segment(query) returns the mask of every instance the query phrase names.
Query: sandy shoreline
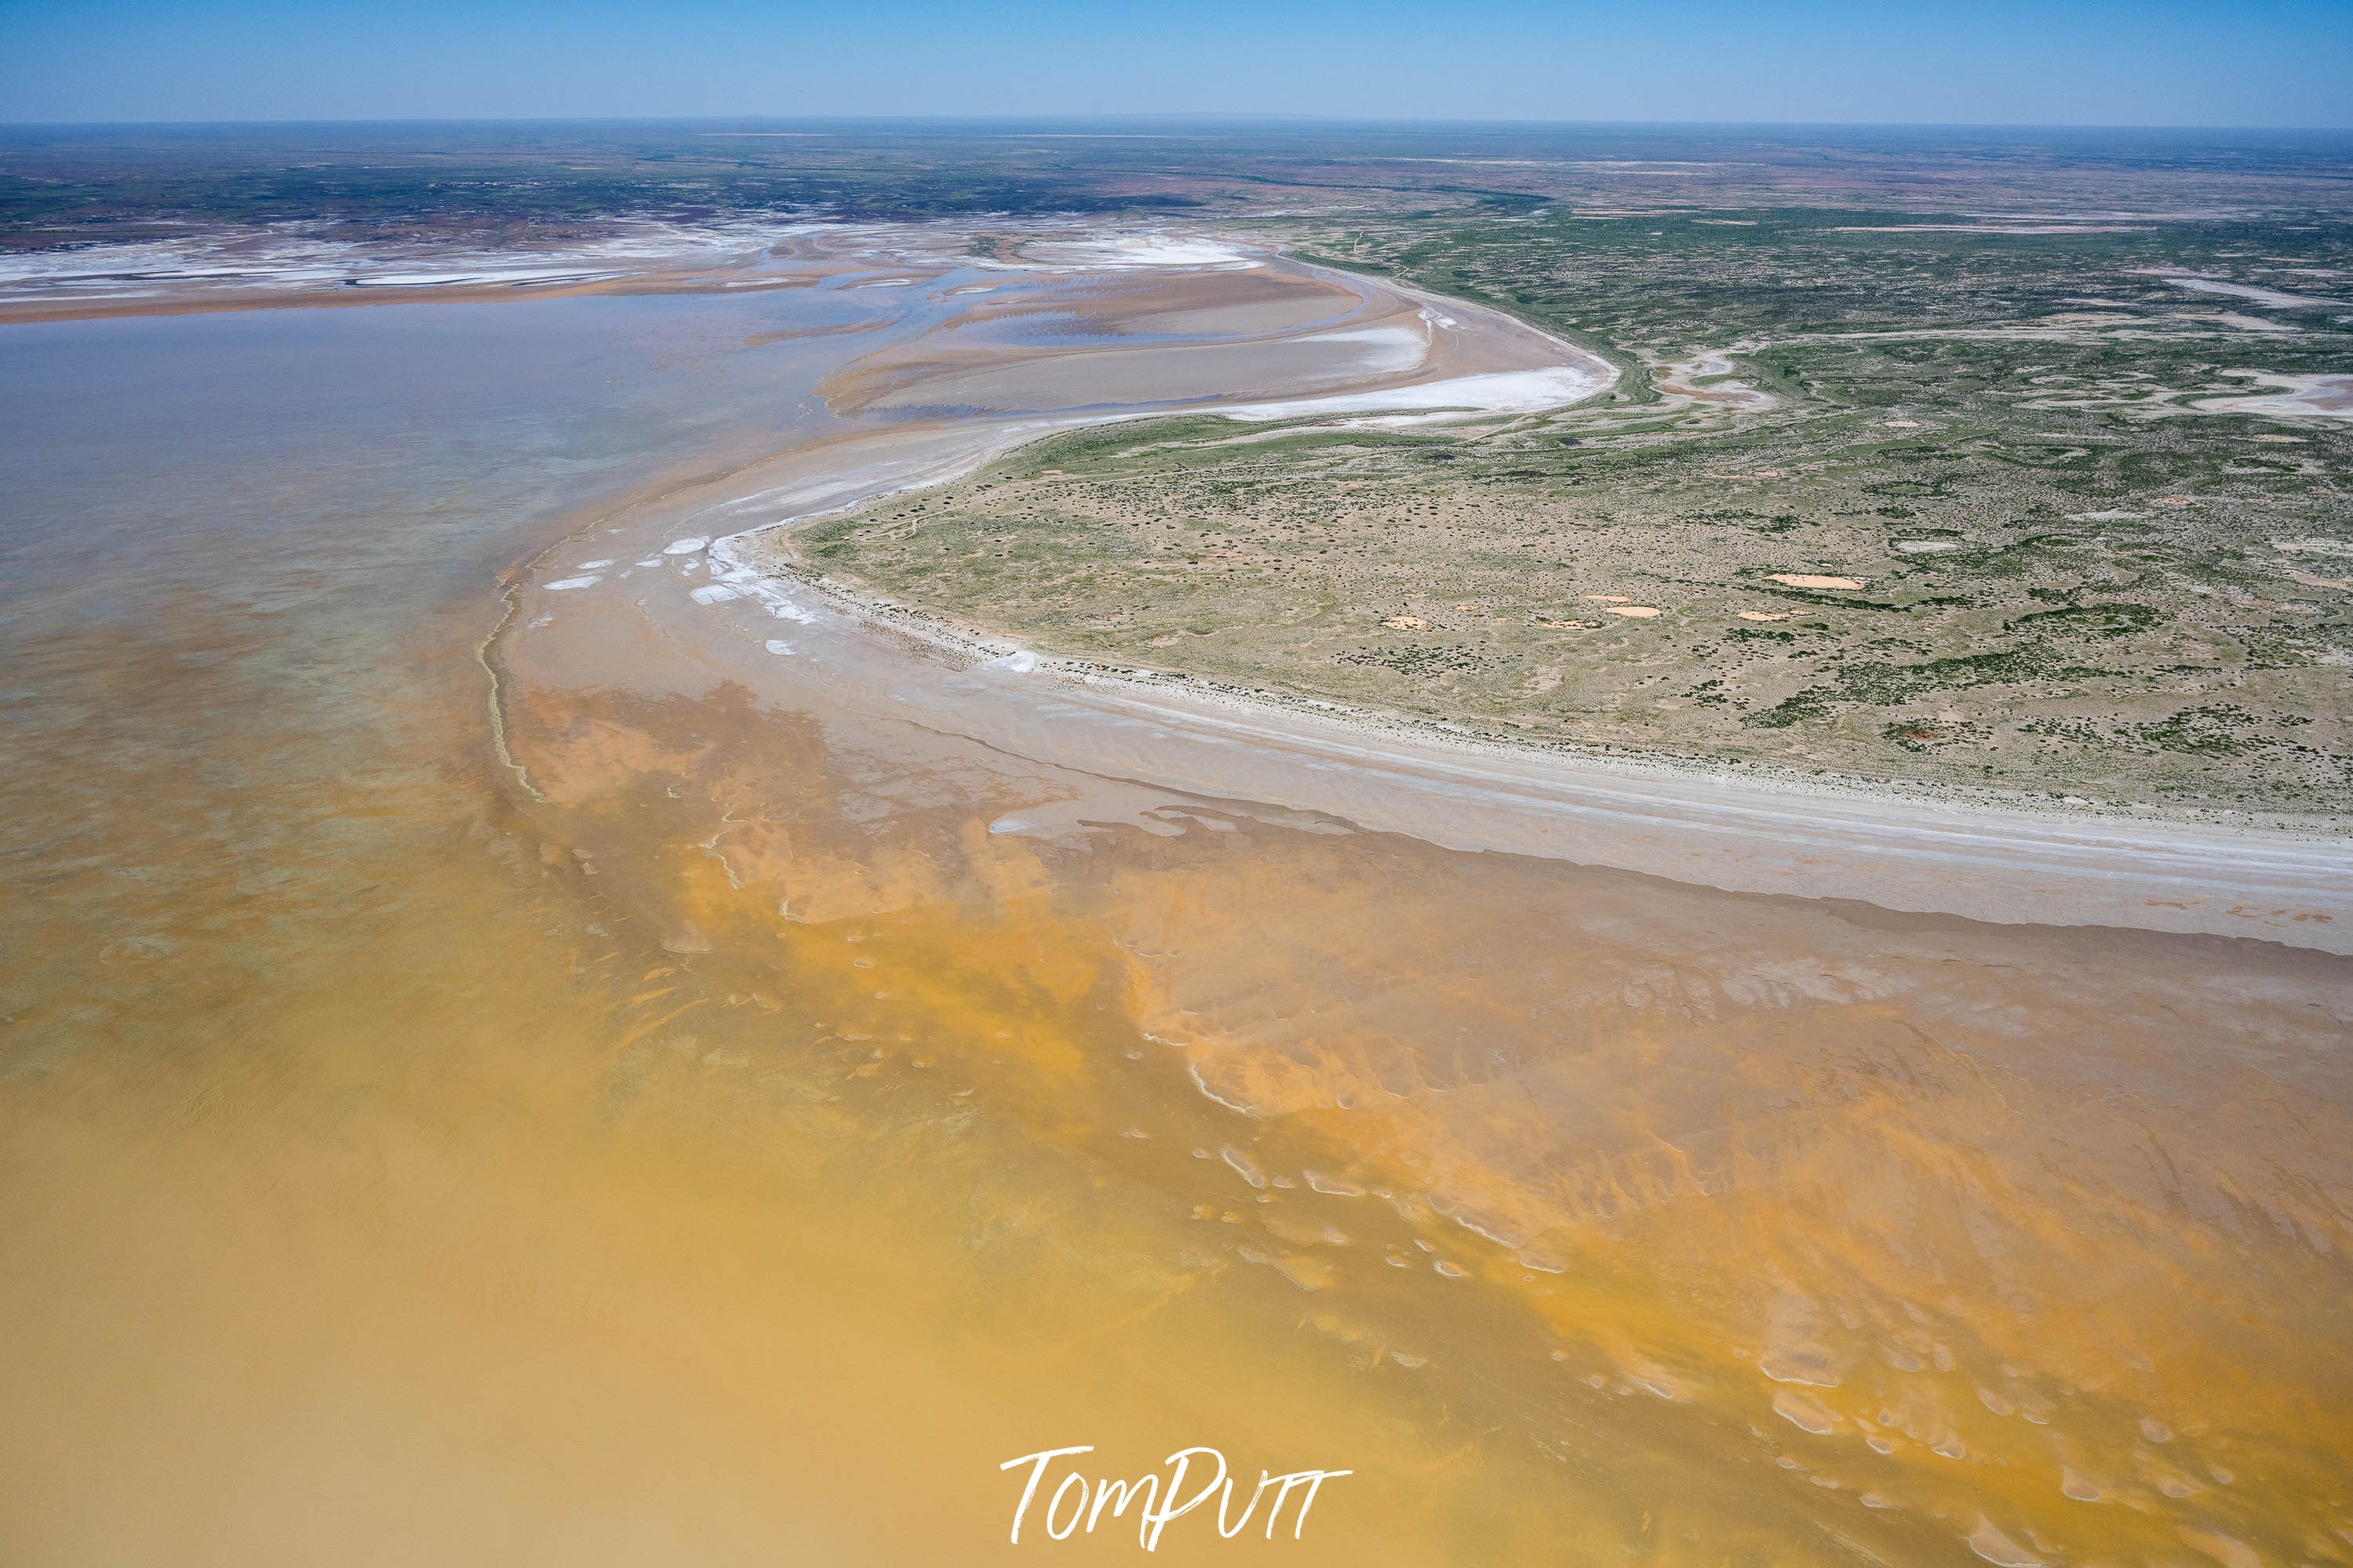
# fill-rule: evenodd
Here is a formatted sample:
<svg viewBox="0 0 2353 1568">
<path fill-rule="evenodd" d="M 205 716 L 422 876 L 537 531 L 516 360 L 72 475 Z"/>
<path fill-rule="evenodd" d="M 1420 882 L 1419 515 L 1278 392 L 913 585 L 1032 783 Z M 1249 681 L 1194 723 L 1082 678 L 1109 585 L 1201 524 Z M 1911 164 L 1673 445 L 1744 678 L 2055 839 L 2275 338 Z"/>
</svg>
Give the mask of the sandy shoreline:
<svg viewBox="0 0 2353 1568">
<path fill-rule="evenodd" d="M 1486 376 L 1504 379 L 1484 418 L 1517 417 L 1528 383 L 1554 374 L 1552 406 L 1606 389 L 1616 374 L 1587 354 L 1486 310 L 1347 278 L 1368 297 L 1430 314 L 1432 342 L 1468 341 L 1459 358 L 1434 347 L 1419 364 L 1287 396 L 1232 395 L 1102 408 L 1039 354 L 998 406 L 821 437 L 625 521 L 610 552 L 659 549 L 663 535 L 708 541 L 712 571 L 670 602 L 639 597 L 655 625 L 733 620 L 743 648 L 775 650 L 777 620 L 792 623 L 791 647 L 819 639 L 831 698 L 846 711 L 888 712 L 1101 784 L 1328 814 L 1361 829 L 1402 833 L 1451 848 L 1495 851 L 1628 870 L 1739 892 L 1854 900 L 1894 910 L 1980 919 L 2257 937 L 2333 952 L 2353 952 L 2353 841 L 2303 822 L 2099 814 L 1925 786 L 1904 788 L 1641 756 L 1514 745 L 1510 740 L 1151 671 L 1057 658 L 815 573 L 793 554 L 792 531 L 811 522 L 966 476 L 1021 445 L 1072 428 L 1186 411 L 1249 419 L 1423 420 Z M 1141 380 L 1155 363 L 1262 366 L 1282 342 L 1245 336 L 1247 362 L 1215 359 L 1215 342 L 1155 362 L 1115 344 Z M 986 344 L 965 351 L 909 361 L 971 390 Z M 907 414 L 922 410 L 929 395 L 919 368 L 892 384 Z M 750 663 L 764 695 L 803 659 Z"/>
<path fill-rule="evenodd" d="M 2011 922 L 2100 925 L 2263 938 L 2337 952 L 2353 952 L 2353 839 L 2314 836 L 2305 824 L 2159 819 L 1972 799 L 1930 784 L 1912 788 L 1725 768 L 1671 758 L 1544 749 L 1179 677 L 1043 657 L 1016 642 L 826 578 L 790 556 L 790 532 L 807 522 L 957 478 L 1048 432 L 1033 430 L 966 450 L 921 476 L 902 473 L 850 499 L 712 541 L 712 556 L 730 584 L 799 616 L 812 595 L 849 621 L 913 645 L 970 680 L 1028 688 L 1027 702 L 1053 705 L 1056 719 L 1029 736 L 1040 759 L 1206 795 L 1330 813 L 1365 829 L 1399 832 L 1451 848 L 1522 854 L 1630 870 L 1736 891 L 1854 900 L 1896 910 Z M 1157 744 L 1133 745 L 1138 726 Z"/>
<path fill-rule="evenodd" d="M 725 293 L 806 287 L 798 281 L 761 280 L 727 284 L 702 279 L 649 274 L 563 282 L 487 281 L 417 287 L 370 286 L 342 289 L 259 289 L 206 296 L 83 298 L 45 300 L 21 300 L 0 301 L 0 325 L 27 324 L 291 310 L 343 309 L 404 305 L 511 303 L 525 300 Z"/>
<path fill-rule="evenodd" d="M 254 311 L 446 303 L 494 303 L 596 296 L 718 295 L 809 287 L 860 268 L 847 258 L 820 258 L 823 243 L 811 238 L 823 226 L 786 222 L 697 226 L 657 224 L 626 225 L 598 241 L 568 247 L 481 249 L 444 243 L 380 245 L 330 240 L 272 229 L 206 232 L 164 241 L 111 243 L 0 256 L 0 325 Z M 915 263 L 915 270 L 938 269 L 941 258 L 925 257 Z"/>
</svg>

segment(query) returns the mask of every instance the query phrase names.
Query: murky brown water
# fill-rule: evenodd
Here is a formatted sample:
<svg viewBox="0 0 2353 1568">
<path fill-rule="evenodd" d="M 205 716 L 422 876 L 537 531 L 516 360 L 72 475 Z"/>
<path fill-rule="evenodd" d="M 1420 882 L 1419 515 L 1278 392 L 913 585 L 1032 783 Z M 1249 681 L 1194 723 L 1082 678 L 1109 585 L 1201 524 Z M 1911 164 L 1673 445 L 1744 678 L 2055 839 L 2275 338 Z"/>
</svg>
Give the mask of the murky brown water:
<svg viewBox="0 0 2353 1568">
<path fill-rule="evenodd" d="M 1019 1454 L 1085 1444 L 1084 1473 L 1139 1475 L 1184 1445 L 1216 1445 L 1242 1471 L 1336 1468 L 1299 1541 L 1175 1520 L 1158 1554 L 1358 1563 L 2353 1562 L 2348 963 L 2271 943 L 1899 915 L 1437 847 L 1305 811 L 1196 798 L 968 740 L 892 686 L 957 676 L 818 613 L 751 638 L 694 552 L 657 553 L 730 492 L 729 462 L 823 427 L 800 404 L 823 374 L 949 304 L 828 289 L 743 300 L 607 300 L 10 328 L 6 406 L 5 1029 L 0 1108 L 0 1535 L 11 1562 L 938 1562 L 1135 1552 L 1130 1522 L 1008 1547 Z M 506 615 L 496 574 L 550 545 Z M 772 336 L 874 317 L 873 334 Z"/>
</svg>

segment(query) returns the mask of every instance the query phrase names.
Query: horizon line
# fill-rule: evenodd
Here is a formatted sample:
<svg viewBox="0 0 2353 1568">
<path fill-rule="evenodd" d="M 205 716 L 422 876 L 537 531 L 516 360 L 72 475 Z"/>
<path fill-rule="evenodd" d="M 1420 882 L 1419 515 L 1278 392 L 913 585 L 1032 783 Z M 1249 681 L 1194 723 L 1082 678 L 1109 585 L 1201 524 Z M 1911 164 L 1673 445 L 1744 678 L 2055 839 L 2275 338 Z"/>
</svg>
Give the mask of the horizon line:
<svg viewBox="0 0 2353 1568">
<path fill-rule="evenodd" d="M 227 120 L 0 120 L 0 132 L 47 131 L 292 129 L 309 127 L 619 126 L 788 125 L 871 128 L 895 125 L 958 125 L 1178 124 L 1197 126 L 1266 126 L 1378 129 L 1591 129 L 1978 132 L 2081 132 L 2353 135 L 2353 122 L 2338 124 L 1831 120 L 1680 120 L 1341 116 L 1261 111 L 1166 111 L 1127 114 L 1039 112 L 645 115 L 464 115 Z"/>
</svg>

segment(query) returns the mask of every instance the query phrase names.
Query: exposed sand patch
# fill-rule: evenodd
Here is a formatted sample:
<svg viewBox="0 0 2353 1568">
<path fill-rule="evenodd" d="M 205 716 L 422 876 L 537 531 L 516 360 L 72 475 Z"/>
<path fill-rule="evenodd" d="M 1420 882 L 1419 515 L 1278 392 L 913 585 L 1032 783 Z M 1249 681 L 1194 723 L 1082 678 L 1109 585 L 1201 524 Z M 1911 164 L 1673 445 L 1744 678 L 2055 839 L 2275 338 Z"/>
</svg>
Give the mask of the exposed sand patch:
<svg viewBox="0 0 2353 1568">
<path fill-rule="evenodd" d="M 871 264 L 853 257 L 818 258 L 810 240 L 823 226 L 803 222 L 707 224 L 625 223 L 600 237 L 552 246 L 489 248 L 462 243 L 352 242 L 283 232 L 226 230 L 174 238 L 26 252 L 0 258 L 0 323 L 420 302 L 475 302 L 588 295 L 712 293 L 813 288 L 832 275 L 856 275 Z M 923 277 L 936 276 L 948 261 L 920 255 L 899 258 L 899 270 L 916 261 Z"/>
<path fill-rule="evenodd" d="M 1607 606 L 1605 613 L 1630 618 L 1651 618 L 1661 615 L 1662 611 L 1657 607 L 1630 605 Z"/>
<path fill-rule="evenodd" d="M 2112 223 L 2059 222 L 2012 224 L 1947 224 L 1926 223 L 1879 226 L 1837 226 L 1830 231 L 1836 233 L 1872 234 L 1932 233 L 1941 232 L 2018 236 L 2062 236 L 2089 234 L 2144 232 L 2147 226 Z"/>
<path fill-rule="evenodd" d="M 1230 418 L 1251 421 L 1298 418 L 1331 414 L 1357 413 L 1388 416 L 1380 424 L 1430 423 L 1457 412 L 1470 416 L 1532 414 L 1585 399 L 1608 387 L 1617 374 L 1596 357 L 1580 354 L 1582 363 L 1527 371 L 1498 372 L 1420 381 L 1409 384 L 1329 396 L 1219 407 L 1218 411 Z"/>
<path fill-rule="evenodd" d="M 2246 315 L 2241 312 L 2220 311 L 2180 315 L 2176 319 L 2207 322 L 2242 331 L 2274 334 L 2293 333 L 2299 330 L 2290 324 Z"/>
<path fill-rule="evenodd" d="M 1777 396 L 1734 378 L 1736 368 L 1731 356 L 1736 350 L 1703 350 L 1683 360 L 1661 363 L 1651 373 L 1653 386 L 1672 396 L 1694 402 L 1747 412 L 1764 412 L 1778 405 Z"/>
<path fill-rule="evenodd" d="M 2206 276 L 2178 274 L 2158 269 L 2140 269 L 2141 275 L 2159 277 L 2174 287 L 2199 292 L 2233 296 L 2281 309 L 2323 309 L 2353 307 L 2353 301 L 2335 299 L 2306 296 Z"/>
<path fill-rule="evenodd" d="M 1259 265 L 1261 258 L 1227 240 L 1207 236 L 1175 233 L 1152 233 L 1082 239 L 1031 241 L 1018 251 L 1022 260 L 1051 268 L 1087 271 L 1130 268 L 1177 268 L 1194 270 L 1241 269 Z"/>
<path fill-rule="evenodd" d="M 2223 373 L 2282 390 L 2273 393 L 2261 393 L 2200 399 L 2190 405 L 2202 412 L 2253 415 L 2261 416 L 2353 419 L 2353 374 L 2298 374 L 2243 370 Z"/>
<path fill-rule="evenodd" d="M 1351 345 L 1357 357 L 1357 369 L 1366 374 L 1385 375 L 1405 373 L 1419 365 L 1430 346 L 1429 324 L 1418 321 L 1411 324 L 1393 324 L 1319 333 L 1302 341 L 1321 345 L 1336 343 Z"/>
<path fill-rule="evenodd" d="M 1021 413 L 1074 406 L 1154 408 L 1212 407 L 1227 418 L 1252 421 L 1363 415 L 1380 424 L 1412 424 L 1459 416 L 1538 413 L 1596 395 L 1616 380 L 1608 362 L 1493 312 L 1448 301 L 1439 310 L 1417 291 L 1232 251 L 1211 268 L 1178 266 L 1193 251 L 1159 249 L 1149 272 L 1087 284 L 1076 297 L 1065 283 L 988 300 L 915 341 L 865 358 L 828 378 L 818 389 L 835 413 L 933 410 L 964 414 Z M 1059 241 L 1026 248 L 1023 256 L 1064 255 Z"/>
<path fill-rule="evenodd" d="M 1767 579 L 1788 586 L 1810 589 L 1852 591 L 1863 589 L 1867 585 L 1863 581 L 1847 577 L 1802 574 L 1772 574 Z"/>
</svg>

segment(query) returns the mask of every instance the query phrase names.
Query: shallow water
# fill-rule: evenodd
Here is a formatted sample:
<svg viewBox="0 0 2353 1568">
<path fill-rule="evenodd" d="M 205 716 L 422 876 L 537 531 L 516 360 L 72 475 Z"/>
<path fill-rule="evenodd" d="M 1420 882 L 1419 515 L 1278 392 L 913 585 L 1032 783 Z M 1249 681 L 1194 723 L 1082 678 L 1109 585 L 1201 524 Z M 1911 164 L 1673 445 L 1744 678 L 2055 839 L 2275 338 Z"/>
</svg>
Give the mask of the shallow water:
<svg viewBox="0 0 2353 1568">
<path fill-rule="evenodd" d="M 1328 1562 L 2348 1561 L 2353 1432 L 2347 961 L 2217 937 L 1977 924 L 1441 847 L 1310 810 L 1200 797 L 967 737 L 952 721 L 957 672 L 846 627 L 712 595 L 705 552 L 663 546 L 776 513 L 843 459 L 812 455 L 790 494 L 715 515 L 737 462 L 831 430 L 811 392 L 830 371 L 954 309 L 930 289 L 289 312 L 12 328 L 0 334 L 7 896 L 0 1139 L 0 1531 L 11 1562 L 965 1562 L 1000 1552 L 1126 1555 L 1133 1527 L 1003 1545 L 1020 1489 L 1000 1460 L 1086 1443 L 1085 1473 L 1140 1475 L 1178 1447 L 1214 1444 L 1242 1471 L 1338 1468 L 1298 1541 L 1173 1521 L 1159 1553 L 1187 1562 L 1263 1551 Z M 876 318 L 871 334 L 775 337 Z"/>
</svg>

